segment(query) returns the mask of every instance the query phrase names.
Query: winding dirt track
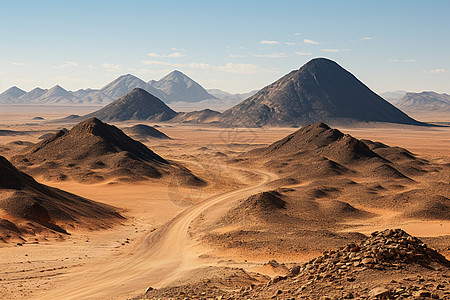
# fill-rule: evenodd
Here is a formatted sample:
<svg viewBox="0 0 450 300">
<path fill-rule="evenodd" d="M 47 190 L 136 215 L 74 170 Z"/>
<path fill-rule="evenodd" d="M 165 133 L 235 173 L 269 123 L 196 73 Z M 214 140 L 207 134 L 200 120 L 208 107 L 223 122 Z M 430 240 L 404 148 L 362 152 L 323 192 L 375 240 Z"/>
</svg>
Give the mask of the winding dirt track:
<svg viewBox="0 0 450 300">
<path fill-rule="evenodd" d="M 162 227 L 144 237 L 131 253 L 113 258 L 107 263 L 86 266 L 82 271 L 70 274 L 61 286 L 40 296 L 39 299 L 122 299 L 134 296 L 143 292 L 148 286 L 159 287 L 177 278 L 181 272 L 195 268 L 198 255 L 189 249 L 193 243 L 188 232 L 190 224 L 207 209 L 215 205 L 224 204 L 244 198 L 263 190 L 265 184 L 277 178 L 274 174 L 262 171 L 255 171 L 250 171 L 259 175 L 264 179 L 251 186 L 216 195 L 188 208 Z"/>
</svg>

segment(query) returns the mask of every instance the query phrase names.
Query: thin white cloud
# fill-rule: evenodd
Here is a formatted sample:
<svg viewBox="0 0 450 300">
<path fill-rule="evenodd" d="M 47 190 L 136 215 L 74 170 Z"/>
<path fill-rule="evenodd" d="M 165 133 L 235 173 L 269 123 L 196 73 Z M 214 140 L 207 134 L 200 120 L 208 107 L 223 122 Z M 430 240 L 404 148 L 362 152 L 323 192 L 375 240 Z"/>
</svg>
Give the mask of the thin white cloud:
<svg viewBox="0 0 450 300">
<path fill-rule="evenodd" d="M 230 54 L 229 57 L 232 58 L 244 58 L 248 56 L 244 55 L 240 55 Z"/>
<path fill-rule="evenodd" d="M 366 40 L 372 40 L 375 38 L 373 37 L 364 37 L 359 40 L 361 40 L 365 41 Z"/>
<path fill-rule="evenodd" d="M 414 59 L 392 59 L 388 60 L 388 62 L 393 63 L 407 63 L 416 62 L 416 60 Z"/>
<path fill-rule="evenodd" d="M 260 44 L 265 44 L 272 45 L 279 44 L 279 43 L 278 41 L 262 40 L 261 39 Z"/>
<path fill-rule="evenodd" d="M 186 49 L 182 48 L 171 48 L 172 51 L 186 51 Z"/>
<path fill-rule="evenodd" d="M 302 34 L 300 33 L 294 33 L 294 36 L 300 36 Z"/>
<path fill-rule="evenodd" d="M 255 74 L 263 72 L 267 72 L 266 70 L 262 69 L 257 65 L 253 64 L 235 63 L 228 63 L 222 66 L 215 66 L 214 69 L 215 69 L 226 72 L 242 74 Z"/>
<path fill-rule="evenodd" d="M 427 70 L 422 71 L 423 73 L 432 74 L 443 73 L 447 72 L 446 69 L 442 68 L 435 68 L 437 69 Z"/>
<path fill-rule="evenodd" d="M 187 56 L 186 55 L 178 52 L 174 52 L 167 55 L 163 55 L 155 53 L 150 53 L 146 54 L 150 57 L 157 58 L 171 57 L 176 58 Z"/>
<path fill-rule="evenodd" d="M 275 73 L 276 71 L 264 69 L 260 68 L 259 66 L 254 64 L 234 63 L 228 63 L 224 65 L 213 65 L 205 63 L 174 63 L 159 61 L 153 61 L 145 60 L 141 61 L 146 65 L 154 65 L 167 66 L 175 68 L 199 69 L 206 70 L 217 70 L 232 73 L 246 74 L 269 73 Z"/>
<path fill-rule="evenodd" d="M 166 56 L 169 57 L 177 57 L 175 58 L 183 57 L 186 55 L 178 52 L 174 52 Z"/>
<path fill-rule="evenodd" d="M 303 56 L 307 56 L 312 55 L 312 53 L 308 51 L 296 51 L 295 53 L 298 55 Z"/>
<path fill-rule="evenodd" d="M 293 42 L 287 42 L 284 44 L 291 46 L 295 45 L 295 43 Z"/>
<path fill-rule="evenodd" d="M 164 75 L 173 71 L 173 69 L 155 70 L 151 69 L 139 68 L 129 68 L 126 70 L 134 74 L 149 75 Z"/>
<path fill-rule="evenodd" d="M 321 49 L 321 51 L 331 53 L 337 53 L 341 52 L 341 49 Z"/>
<path fill-rule="evenodd" d="M 157 58 L 164 57 L 162 55 L 154 53 L 149 53 L 147 54 L 149 57 L 153 57 Z"/>
<path fill-rule="evenodd" d="M 10 63 L 9 61 L 10 65 L 17 66 L 24 66 L 28 65 L 27 63 L 23 62 L 18 62 L 10 61 Z"/>
<path fill-rule="evenodd" d="M 321 43 L 308 39 L 304 39 L 303 42 L 307 44 L 312 44 L 317 45 Z"/>
<path fill-rule="evenodd" d="M 74 62 L 70 61 L 68 61 L 60 65 L 52 67 L 56 69 L 65 68 L 74 67 L 78 66 L 78 64 Z"/>
<path fill-rule="evenodd" d="M 111 71 L 117 71 L 121 70 L 122 66 L 119 64 L 104 63 L 103 65 L 102 63 L 102 67 L 103 67 L 108 70 Z"/>
<path fill-rule="evenodd" d="M 212 69 L 212 65 L 203 63 L 184 63 L 186 64 L 180 63 L 173 63 L 161 61 L 145 60 L 141 62 L 146 65 L 156 65 L 173 67 L 177 68 L 181 68 L 200 69 Z"/>
<path fill-rule="evenodd" d="M 257 54 L 253 55 L 256 57 L 265 58 L 280 58 L 287 57 L 286 53 L 272 53 L 268 54 Z"/>
</svg>

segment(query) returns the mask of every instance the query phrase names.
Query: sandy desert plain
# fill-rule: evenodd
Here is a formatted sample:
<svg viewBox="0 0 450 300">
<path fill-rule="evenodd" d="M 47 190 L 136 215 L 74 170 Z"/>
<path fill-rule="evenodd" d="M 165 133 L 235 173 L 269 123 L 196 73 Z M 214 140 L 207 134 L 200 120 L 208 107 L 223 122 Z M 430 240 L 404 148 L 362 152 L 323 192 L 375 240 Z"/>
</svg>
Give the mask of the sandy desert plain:
<svg viewBox="0 0 450 300">
<path fill-rule="evenodd" d="M 434 201 L 436 194 L 450 198 L 450 127 L 425 127 L 401 125 L 363 126 L 337 129 L 358 139 L 366 139 L 404 148 L 414 153 L 414 159 L 427 161 L 426 170 L 411 173 L 410 178 L 397 178 L 378 176 L 360 175 L 366 171 L 346 172 L 335 176 L 314 173 L 307 166 L 300 174 L 283 172 L 281 163 L 247 151 L 267 146 L 298 130 L 298 128 L 224 128 L 205 125 L 158 123 L 158 129 L 173 139 L 168 140 L 148 139 L 142 142 L 160 156 L 186 167 L 207 184 L 198 187 L 179 184 L 176 177 L 162 180 L 85 182 L 49 179 L 44 175 L 32 175 L 38 182 L 113 206 L 124 218 L 109 224 L 66 228 L 70 235 L 48 230 L 34 236 L 28 235 L 13 237 L 0 245 L 0 298 L 5 299 L 191 299 L 260 299 L 341 298 L 388 297 L 388 292 L 382 290 L 377 297 L 373 290 L 390 284 L 415 296 L 449 298 L 450 274 L 448 267 L 416 264 L 392 267 L 381 264 L 378 269 L 365 267 L 358 276 L 340 271 L 327 282 L 318 275 L 299 276 L 308 269 L 305 263 L 328 251 L 363 241 L 374 231 L 399 228 L 420 239 L 450 260 L 450 219 L 448 207 L 436 206 L 441 216 L 426 216 L 420 208 L 427 208 L 427 201 Z M 30 144 L 15 141 L 37 143 L 42 134 L 72 127 L 77 124 L 47 122 L 73 114 L 83 114 L 95 109 L 75 107 L 11 107 L 0 111 L 0 129 L 17 131 L 23 134 L 0 136 L 0 154 L 10 159 Z M 128 122 L 111 123 L 121 129 L 140 123 L 155 126 L 155 122 Z M 403 195 L 412 206 L 399 204 Z M 304 163 L 315 168 L 314 163 L 306 159 Z M 31 120 L 38 115 L 46 120 Z M 420 121 L 428 121 L 422 115 Z M 428 295 L 423 290 L 434 292 Z"/>
</svg>

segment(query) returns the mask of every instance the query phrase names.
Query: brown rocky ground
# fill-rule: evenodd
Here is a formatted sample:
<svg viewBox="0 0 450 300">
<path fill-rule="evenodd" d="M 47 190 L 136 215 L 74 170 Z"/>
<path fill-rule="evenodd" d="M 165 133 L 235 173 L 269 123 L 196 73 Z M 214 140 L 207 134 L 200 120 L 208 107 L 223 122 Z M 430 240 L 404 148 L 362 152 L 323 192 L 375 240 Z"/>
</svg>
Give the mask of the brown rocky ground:
<svg viewBox="0 0 450 300">
<path fill-rule="evenodd" d="M 351 243 L 344 247 L 329 251 L 324 251 L 322 255 L 315 258 L 306 263 L 291 267 L 287 276 L 277 276 L 262 283 L 258 283 L 255 274 L 247 273 L 237 269 L 232 275 L 222 276 L 219 282 L 216 278 L 208 279 L 192 284 L 181 286 L 159 289 L 148 288 L 145 294 L 136 299 L 450 299 L 450 262 L 435 250 L 428 247 L 420 240 L 399 229 L 394 230 L 389 229 L 381 232 L 375 232 L 369 237 L 358 243 Z"/>
</svg>

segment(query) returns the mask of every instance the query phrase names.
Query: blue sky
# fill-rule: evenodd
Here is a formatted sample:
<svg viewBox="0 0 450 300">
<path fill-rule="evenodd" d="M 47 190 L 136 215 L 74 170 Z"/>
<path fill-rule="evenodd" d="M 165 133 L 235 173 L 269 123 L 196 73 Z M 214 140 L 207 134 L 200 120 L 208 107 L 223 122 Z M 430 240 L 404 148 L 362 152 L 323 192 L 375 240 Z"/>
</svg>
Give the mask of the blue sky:
<svg viewBox="0 0 450 300">
<path fill-rule="evenodd" d="M 49 88 L 58 83 L 66 89 L 100 88 L 121 74 L 131 73 L 145 80 L 158 79 L 175 69 L 182 71 L 207 88 L 217 88 L 232 92 L 245 92 L 265 86 L 292 70 L 297 69 L 314 57 L 326 57 L 336 61 L 377 92 L 400 89 L 411 91 L 433 90 L 450 94 L 450 1 L 263 1 L 132 1 L 44 1 L 0 1 L 0 92 L 15 84 L 26 91 L 36 87 Z"/>
</svg>

